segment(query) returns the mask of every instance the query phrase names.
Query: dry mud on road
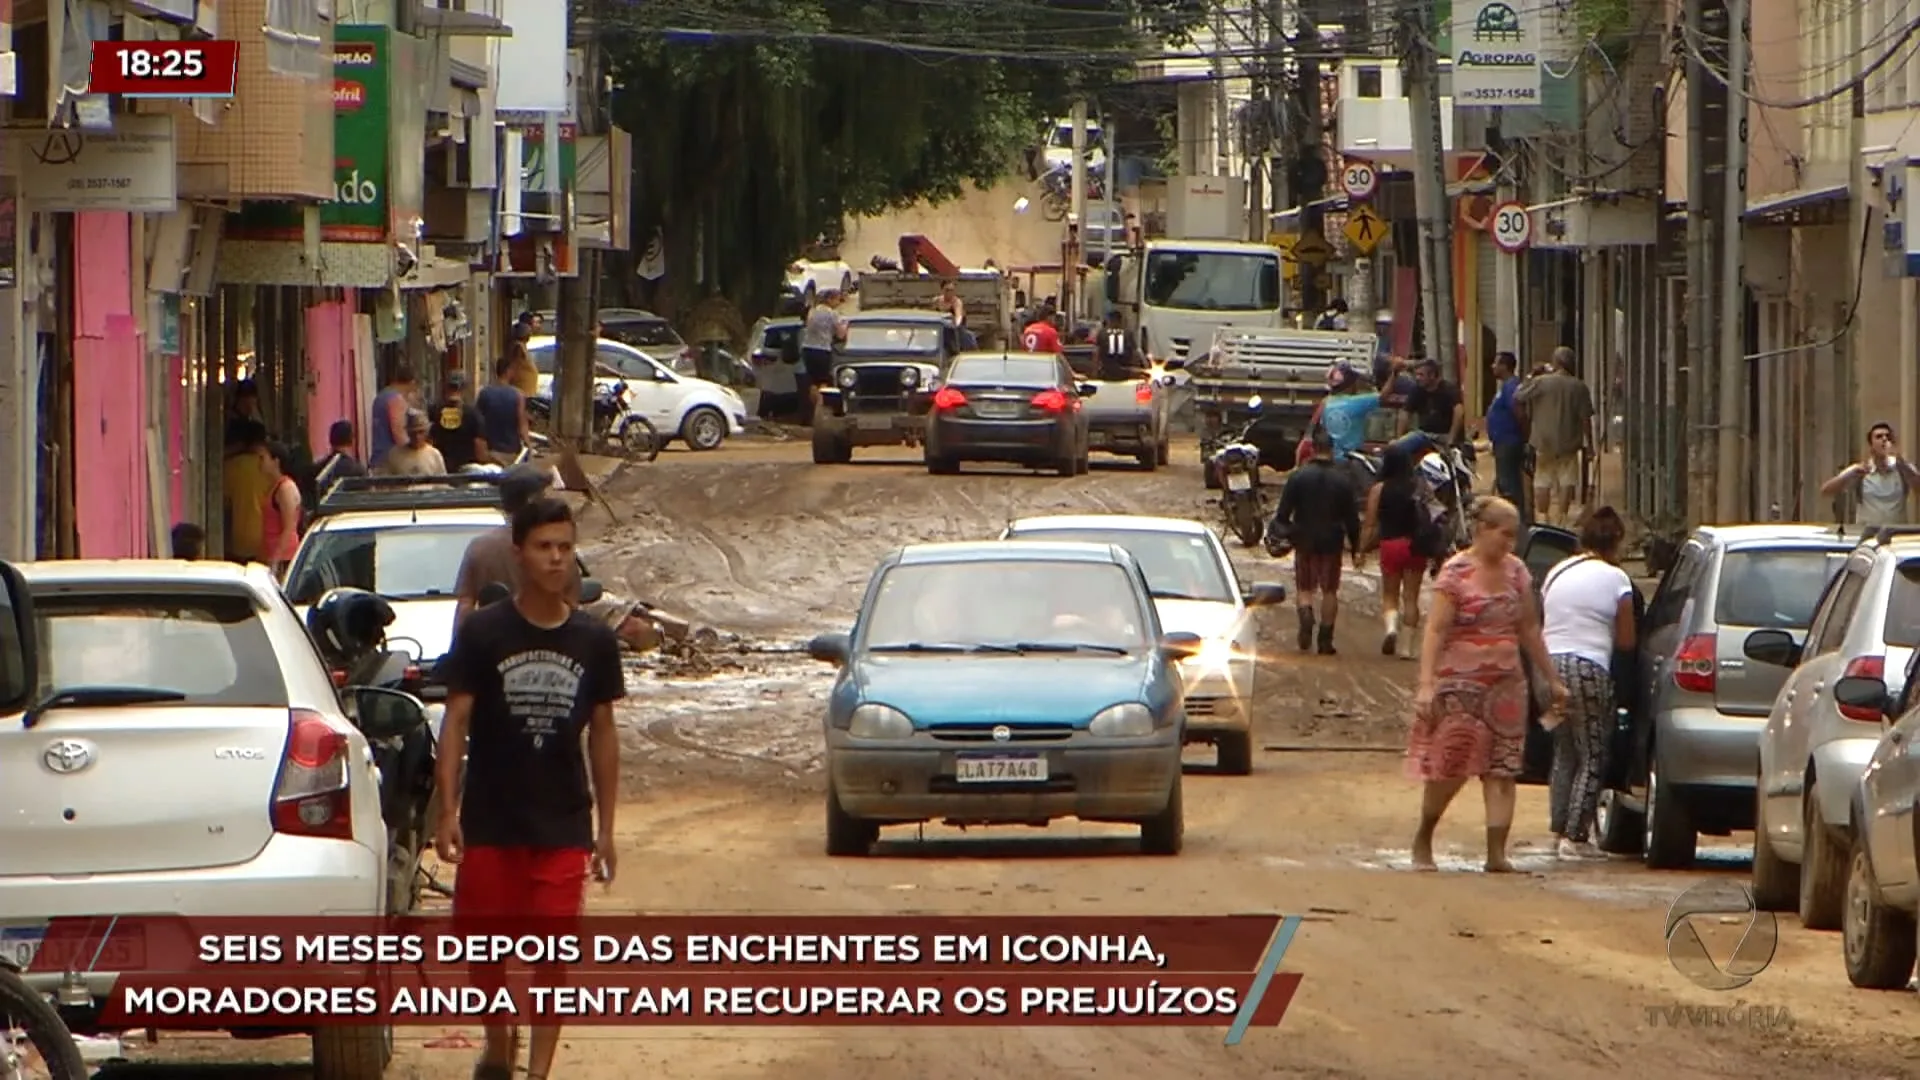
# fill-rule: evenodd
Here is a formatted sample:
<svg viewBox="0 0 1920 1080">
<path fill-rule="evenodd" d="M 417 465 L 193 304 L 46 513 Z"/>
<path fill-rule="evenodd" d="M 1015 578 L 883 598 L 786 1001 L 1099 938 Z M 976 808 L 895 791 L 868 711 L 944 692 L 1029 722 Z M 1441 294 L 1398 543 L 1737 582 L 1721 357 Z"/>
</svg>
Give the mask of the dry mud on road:
<svg viewBox="0 0 1920 1080">
<path fill-rule="evenodd" d="M 1653 874 L 1632 863 L 1562 864 L 1547 857 L 1544 793 L 1524 788 L 1515 834 L 1520 875 L 1478 874 L 1481 810 L 1469 790 L 1440 836 L 1449 872 L 1418 876 L 1403 869 L 1418 798 L 1395 752 L 1402 739 L 1411 665 L 1377 655 L 1370 577 L 1351 577 L 1338 658 L 1300 657 L 1280 635 L 1290 611 L 1272 619 L 1258 691 L 1258 758 L 1251 778 L 1189 777 L 1187 850 L 1175 860 L 1139 857 L 1131 830 L 1064 823 L 1038 830 L 889 829 L 872 859 L 824 857 L 817 724 L 830 673 L 795 651 L 810 634 L 846 627 L 871 567 L 888 548 L 913 541 L 993 537 L 1011 516 L 1064 511 L 1119 511 L 1208 517 L 1192 446 L 1176 447 L 1176 467 L 1150 474 L 1115 465 L 1076 479 L 985 473 L 929 478 L 906 453 L 834 468 L 807 464 L 805 445 L 741 442 L 713 454 L 670 453 L 612 485 L 623 526 L 590 510 L 589 562 L 608 583 L 738 638 L 691 661 L 638 661 L 622 714 L 628 758 L 622 877 L 590 902 L 599 909 L 704 912 L 1132 913 L 1278 911 L 1307 916 L 1285 964 L 1305 978 L 1283 1025 L 1224 1048 L 1222 1030 L 1142 1028 L 575 1030 L 553 1080 L 833 1078 L 841 1080 L 978 1080 L 995 1074 L 1158 1080 L 1173 1077 L 1451 1080 L 1497 1076 L 1618 1080 L 1642 1070 L 1676 1078 L 1859 1080 L 1920 1077 L 1915 994 L 1858 992 L 1846 985 L 1837 935 L 1809 933 L 1783 915 L 1775 961 L 1743 991 L 1722 995 L 1693 987 L 1665 961 L 1664 912 L 1680 891 L 1706 876 L 1747 873 L 1738 847 L 1721 846 L 1692 873 Z M 209 1062 L 301 1061 L 303 1040 L 248 1044 L 177 1038 L 141 1055 L 194 1064 L 113 1069 L 112 1077 L 304 1078 L 303 1067 L 214 1066 Z M 406 1029 L 391 1077 L 452 1080 L 470 1075 L 474 1049 L 464 1033 Z M 1244 579 L 1289 581 L 1286 564 L 1241 553 Z"/>
</svg>

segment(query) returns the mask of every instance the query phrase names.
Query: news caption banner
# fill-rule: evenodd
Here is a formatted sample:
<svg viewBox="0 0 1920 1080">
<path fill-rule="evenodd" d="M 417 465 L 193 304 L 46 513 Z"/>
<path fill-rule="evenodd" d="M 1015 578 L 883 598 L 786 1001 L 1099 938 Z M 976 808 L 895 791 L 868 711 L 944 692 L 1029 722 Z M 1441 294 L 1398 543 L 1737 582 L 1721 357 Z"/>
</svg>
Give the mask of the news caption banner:
<svg viewBox="0 0 1920 1080">
<path fill-rule="evenodd" d="M 183 1030 L 347 1024 L 436 1025 L 512 1018 L 515 1022 L 635 1026 L 997 1025 L 1006 1026 L 1105 1025 L 1227 1027 L 1226 1044 L 1237 1045 L 1252 1026 L 1278 1026 L 1303 976 L 1278 970 L 1302 920 L 1297 916 L 1252 915 L 1043 917 L 609 915 L 571 919 L 119 917 L 53 919 L 22 960 L 29 973 L 111 972 L 116 976 L 100 1020 L 110 1026 Z"/>
</svg>

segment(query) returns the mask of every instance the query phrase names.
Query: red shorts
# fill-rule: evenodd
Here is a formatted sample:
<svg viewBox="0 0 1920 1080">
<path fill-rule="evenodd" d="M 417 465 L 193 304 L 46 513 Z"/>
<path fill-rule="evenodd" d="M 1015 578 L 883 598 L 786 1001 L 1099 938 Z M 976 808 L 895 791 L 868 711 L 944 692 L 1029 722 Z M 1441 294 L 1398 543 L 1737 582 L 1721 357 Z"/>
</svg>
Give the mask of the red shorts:
<svg viewBox="0 0 1920 1080">
<path fill-rule="evenodd" d="M 591 852 L 585 849 L 554 849 L 478 846 L 466 849 L 456 872 L 453 901 L 454 916 L 486 919 L 527 917 L 574 918 L 582 913 Z"/>
<path fill-rule="evenodd" d="M 1417 555 L 1414 550 L 1411 537 L 1398 537 L 1380 541 L 1379 552 L 1380 571 L 1386 576 L 1397 576 L 1409 572 L 1417 572 L 1426 560 Z"/>
<path fill-rule="evenodd" d="M 1337 594 L 1342 574 L 1342 554 L 1337 552 L 1332 554 L 1311 554 L 1295 550 L 1294 558 L 1295 592 L 1302 597 L 1317 592 Z"/>
</svg>

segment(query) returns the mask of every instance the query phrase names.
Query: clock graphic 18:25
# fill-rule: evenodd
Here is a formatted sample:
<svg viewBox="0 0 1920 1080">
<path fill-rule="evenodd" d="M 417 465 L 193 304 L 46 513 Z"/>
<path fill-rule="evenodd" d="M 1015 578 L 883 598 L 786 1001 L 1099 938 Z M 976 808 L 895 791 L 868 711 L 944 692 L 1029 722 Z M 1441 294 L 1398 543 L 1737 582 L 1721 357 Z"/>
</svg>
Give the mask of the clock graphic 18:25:
<svg viewBox="0 0 1920 1080">
<path fill-rule="evenodd" d="M 126 97 L 181 98 L 233 96 L 237 72 L 238 41 L 180 40 L 172 41 L 95 41 L 88 92 L 118 95 Z"/>
</svg>

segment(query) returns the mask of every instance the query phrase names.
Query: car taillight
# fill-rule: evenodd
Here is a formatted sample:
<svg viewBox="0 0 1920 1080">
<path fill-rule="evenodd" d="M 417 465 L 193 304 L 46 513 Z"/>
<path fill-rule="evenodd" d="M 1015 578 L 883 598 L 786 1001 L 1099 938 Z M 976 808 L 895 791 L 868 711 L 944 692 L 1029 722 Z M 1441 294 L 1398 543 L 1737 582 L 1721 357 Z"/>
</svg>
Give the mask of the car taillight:
<svg viewBox="0 0 1920 1080">
<path fill-rule="evenodd" d="M 935 409 L 942 411 L 956 409 L 966 404 L 967 398 L 960 390 L 950 387 L 943 387 L 933 396 L 933 405 Z"/>
<path fill-rule="evenodd" d="M 411 683 L 419 681 L 423 675 L 423 670 L 421 666 L 417 665 L 409 665 L 405 670 L 403 678 L 405 682 Z"/>
<path fill-rule="evenodd" d="M 330 672 L 331 680 L 335 688 L 343 688 L 347 685 L 349 676 L 345 669 L 335 669 Z"/>
<path fill-rule="evenodd" d="M 1884 678 L 1885 661 L 1883 656 L 1861 656 L 1853 659 L 1843 668 L 1842 677 L 1859 677 L 1879 680 Z M 1858 722 L 1878 724 L 1883 718 L 1882 710 L 1871 707 L 1853 706 L 1836 703 L 1839 713 L 1845 718 Z"/>
<path fill-rule="evenodd" d="M 1674 658 L 1673 679 L 1675 686 L 1681 690 L 1694 693 L 1711 694 L 1716 691 L 1717 637 L 1713 634 L 1696 634 L 1684 640 Z"/>
<path fill-rule="evenodd" d="M 277 779 L 271 811 L 275 832 L 319 838 L 352 839 L 353 831 L 350 785 L 349 741 L 346 735 L 334 729 L 320 714 L 305 710 L 291 710 L 287 745 Z"/>
<path fill-rule="evenodd" d="M 1068 407 L 1068 400 L 1065 394 L 1057 389 L 1048 389 L 1037 394 L 1030 400 L 1033 406 L 1048 412 L 1062 412 Z"/>
<path fill-rule="evenodd" d="M 1153 396 L 1153 386 L 1151 381 L 1143 381 L 1136 387 L 1135 396 L 1137 403 L 1146 404 L 1151 403 Z"/>
</svg>

